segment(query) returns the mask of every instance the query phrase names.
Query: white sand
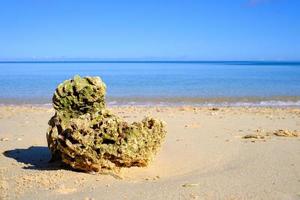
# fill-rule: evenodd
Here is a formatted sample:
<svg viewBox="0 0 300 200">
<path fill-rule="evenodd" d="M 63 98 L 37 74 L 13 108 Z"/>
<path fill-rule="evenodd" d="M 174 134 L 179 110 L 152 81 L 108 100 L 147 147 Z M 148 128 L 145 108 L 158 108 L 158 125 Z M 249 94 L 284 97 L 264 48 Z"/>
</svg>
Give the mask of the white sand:
<svg viewBox="0 0 300 200">
<path fill-rule="evenodd" d="M 123 180 L 111 175 L 89 174 L 68 170 L 57 164 L 49 164 L 50 155 L 47 146 L 45 135 L 48 121 L 53 114 L 53 110 L 45 108 L 15 107 L 1 106 L 0 114 L 0 199 L 144 199 L 277 199 L 300 199 L 300 137 L 279 137 L 271 134 L 263 139 L 242 139 L 246 134 L 267 133 L 280 129 L 300 131 L 300 109 L 260 108 L 221 108 L 214 112 L 210 108 L 184 107 L 159 107 L 155 108 L 137 107 L 127 107 L 113 108 L 114 112 L 122 116 L 128 121 L 139 120 L 146 115 L 152 115 L 166 121 L 168 133 L 161 150 L 152 164 L 146 168 L 131 168 L 122 170 Z"/>
</svg>

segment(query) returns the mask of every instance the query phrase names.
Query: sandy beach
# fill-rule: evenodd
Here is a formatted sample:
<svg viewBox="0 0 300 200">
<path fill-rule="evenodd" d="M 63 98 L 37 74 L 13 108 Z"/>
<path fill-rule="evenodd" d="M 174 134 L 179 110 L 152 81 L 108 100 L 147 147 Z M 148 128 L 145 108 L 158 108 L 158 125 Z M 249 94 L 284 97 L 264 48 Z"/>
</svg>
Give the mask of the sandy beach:
<svg viewBox="0 0 300 200">
<path fill-rule="evenodd" d="M 42 107 L 20 106 L 0 106 L 0 199 L 128 199 L 252 199 L 300 199 L 300 108 L 257 108 L 223 107 L 219 108 L 197 107 L 112 107 L 113 112 L 130 121 L 139 120 L 148 115 L 158 117 L 167 123 L 167 136 L 159 153 L 151 165 L 145 168 L 136 168 L 123 169 L 120 175 L 106 174 L 91 174 L 74 171 L 67 168 L 58 163 L 48 163 L 50 156 L 47 146 L 45 133 L 48 127 L 47 123 L 55 110 Z M 288 136 L 276 134 L 279 129 L 286 133 L 294 133 Z"/>
</svg>

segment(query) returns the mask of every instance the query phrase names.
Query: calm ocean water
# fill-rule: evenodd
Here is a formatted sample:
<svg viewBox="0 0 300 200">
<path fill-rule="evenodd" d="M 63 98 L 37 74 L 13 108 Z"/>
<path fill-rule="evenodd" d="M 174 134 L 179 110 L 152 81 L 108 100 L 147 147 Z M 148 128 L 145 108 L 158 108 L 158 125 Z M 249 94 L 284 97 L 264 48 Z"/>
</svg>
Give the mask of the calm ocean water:
<svg viewBox="0 0 300 200">
<path fill-rule="evenodd" d="M 52 95 L 57 85 L 64 80 L 72 78 L 76 74 L 84 76 L 99 76 L 104 80 L 107 85 L 107 97 L 110 104 L 168 104 L 231 105 L 247 105 L 300 106 L 300 63 L 258 62 L 189 62 L 179 63 L 175 62 L 167 63 L 144 63 L 140 62 L 134 63 L 88 63 L 80 62 L 78 63 L 0 63 L 0 103 L 10 104 L 19 103 L 50 103 Z"/>
</svg>

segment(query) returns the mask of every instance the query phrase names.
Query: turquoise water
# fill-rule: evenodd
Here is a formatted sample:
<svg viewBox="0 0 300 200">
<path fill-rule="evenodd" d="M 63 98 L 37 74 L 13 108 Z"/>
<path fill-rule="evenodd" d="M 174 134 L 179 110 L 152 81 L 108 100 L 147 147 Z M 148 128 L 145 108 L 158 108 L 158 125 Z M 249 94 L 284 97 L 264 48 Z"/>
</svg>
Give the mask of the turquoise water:
<svg viewBox="0 0 300 200">
<path fill-rule="evenodd" d="M 72 77 L 77 74 L 84 76 L 99 76 L 104 80 L 107 85 L 107 97 L 111 104 L 125 103 L 138 104 L 149 103 L 184 103 L 188 104 L 231 103 L 243 103 L 247 104 L 256 103 L 264 103 L 288 105 L 300 105 L 300 63 L 260 62 L 150 62 L 147 63 L 139 62 L 132 63 L 130 62 L 112 62 L 104 63 L 90 62 L 86 63 L 84 62 L 54 63 L 50 62 L 42 63 L 32 63 L 0 63 L 0 103 L 50 103 L 52 95 L 57 85 L 64 80 Z"/>
</svg>

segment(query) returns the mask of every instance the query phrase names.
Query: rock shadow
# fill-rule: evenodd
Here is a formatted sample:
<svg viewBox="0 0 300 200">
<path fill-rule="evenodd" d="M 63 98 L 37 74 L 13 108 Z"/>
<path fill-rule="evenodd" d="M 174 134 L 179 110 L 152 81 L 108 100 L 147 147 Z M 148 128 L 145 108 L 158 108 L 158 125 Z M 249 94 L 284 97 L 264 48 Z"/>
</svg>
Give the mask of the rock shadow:
<svg viewBox="0 0 300 200">
<path fill-rule="evenodd" d="M 62 164 L 63 163 L 58 161 L 56 162 L 49 162 L 51 158 L 51 154 L 48 148 L 43 146 L 32 146 L 26 149 L 18 149 L 8 150 L 3 153 L 4 156 L 14 159 L 20 163 L 27 164 L 22 168 L 26 169 L 43 170 L 56 170 L 65 168 L 66 167 Z"/>
</svg>

